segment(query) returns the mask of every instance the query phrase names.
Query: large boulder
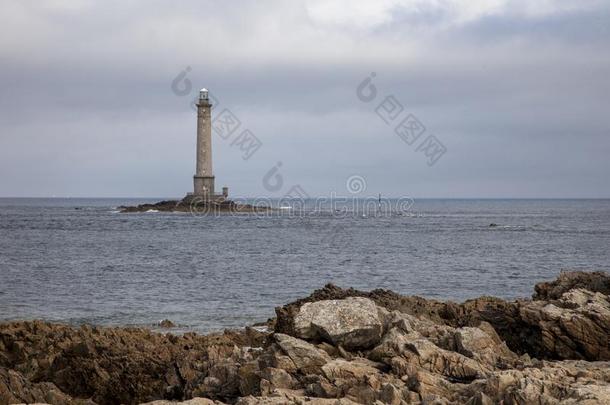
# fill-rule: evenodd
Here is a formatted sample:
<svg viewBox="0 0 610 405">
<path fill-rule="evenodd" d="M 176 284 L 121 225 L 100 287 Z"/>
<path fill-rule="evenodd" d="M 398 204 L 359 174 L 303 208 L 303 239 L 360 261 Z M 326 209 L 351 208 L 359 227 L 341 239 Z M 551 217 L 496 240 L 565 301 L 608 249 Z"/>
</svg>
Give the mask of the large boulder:
<svg viewBox="0 0 610 405">
<path fill-rule="evenodd" d="M 478 327 L 465 327 L 457 329 L 454 334 L 455 350 L 460 353 L 466 356 L 488 365 L 495 366 L 501 365 L 506 366 L 511 366 L 519 360 L 519 357 L 509 349 L 506 345 L 499 337 L 491 325 L 483 321 Z"/>
<path fill-rule="evenodd" d="M 294 318 L 294 330 L 295 336 L 305 339 L 324 339 L 335 345 L 340 345 L 347 349 L 355 349 L 371 347 L 378 343 L 381 338 L 383 330 L 383 322 L 379 315 L 379 310 L 373 301 L 367 298 L 351 297 L 341 300 L 326 300 L 304 304 Z"/>
<path fill-rule="evenodd" d="M 411 364 L 418 368 L 422 368 L 429 371 L 452 379 L 452 381 L 463 382 L 469 382 L 475 379 L 484 377 L 490 368 L 474 360 L 459 353 L 442 349 L 426 339 L 417 339 L 407 344 L 401 355 Z"/>
<path fill-rule="evenodd" d="M 351 361 L 336 359 L 328 363 L 322 367 L 322 371 L 327 380 L 337 387 L 340 391 L 345 393 L 346 398 L 356 402 L 368 404 L 373 402 L 380 397 L 382 388 L 381 384 L 382 376 L 379 369 L 376 368 L 374 363 L 363 358 L 359 358 Z"/>
<path fill-rule="evenodd" d="M 274 335 L 274 339 L 282 350 L 292 361 L 297 368 L 304 373 L 315 373 L 320 371 L 321 367 L 330 361 L 330 357 L 326 352 L 303 340 L 286 335 L 278 333 Z"/>
</svg>

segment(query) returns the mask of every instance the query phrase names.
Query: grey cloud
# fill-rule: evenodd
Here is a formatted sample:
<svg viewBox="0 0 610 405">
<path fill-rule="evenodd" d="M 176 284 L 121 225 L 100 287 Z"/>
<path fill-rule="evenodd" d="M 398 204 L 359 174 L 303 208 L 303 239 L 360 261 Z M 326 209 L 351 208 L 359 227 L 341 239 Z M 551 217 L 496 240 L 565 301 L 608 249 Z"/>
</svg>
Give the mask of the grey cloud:
<svg viewBox="0 0 610 405">
<path fill-rule="evenodd" d="M 397 7 L 389 22 L 366 28 L 320 25 L 307 14 L 304 4 L 184 2 L 177 6 L 162 2 L 132 3 L 116 10 L 100 2 L 69 10 L 11 1 L 5 3 L 3 16 L 14 14 L 16 22 L 0 28 L 1 83 L 0 117 L 0 195 L 145 196 L 181 196 L 189 189 L 194 165 L 195 118 L 189 102 L 199 87 L 209 87 L 220 102 L 219 109 L 230 108 L 264 143 L 260 151 L 247 162 L 228 141 L 214 139 L 216 179 L 241 196 L 265 195 L 261 177 L 280 160 L 287 185 L 300 184 L 312 195 L 344 192 L 344 181 L 351 173 L 366 176 L 371 193 L 417 196 L 609 197 L 607 185 L 610 120 L 608 115 L 610 59 L 606 56 L 610 41 L 605 28 L 609 13 L 607 6 L 528 16 L 508 11 L 449 25 L 450 12 L 439 7 L 418 13 Z M 374 113 L 375 105 L 391 93 L 449 148 L 447 153 L 434 167 L 427 167 L 424 156 L 400 140 Z M 367 105 L 356 98 L 356 85 L 373 70 L 379 95 L 375 102 Z M 190 94 L 181 96 L 172 93 L 171 81 L 189 65 Z M 37 23 L 21 38 L 16 23 L 24 17 Z"/>
</svg>

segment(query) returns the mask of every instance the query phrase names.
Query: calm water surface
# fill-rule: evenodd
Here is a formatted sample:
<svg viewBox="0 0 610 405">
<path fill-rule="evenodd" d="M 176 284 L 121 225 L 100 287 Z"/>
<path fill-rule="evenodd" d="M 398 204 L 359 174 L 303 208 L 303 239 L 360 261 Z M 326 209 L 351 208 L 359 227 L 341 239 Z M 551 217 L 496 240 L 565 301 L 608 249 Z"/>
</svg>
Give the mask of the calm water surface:
<svg viewBox="0 0 610 405">
<path fill-rule="evenodd" d="M 554 278 L 561 269 L 610 270 L 610 200 L 416 200 L 408 215 L 350 215 L 338 217 L 322 213 L 294 216 L 195 216 L 183 213 L 117 214 L 116 205 L 141 203 L 147 200 L 71 199 L 0 199 L 0 319 L 45 319 L 65 322 L 122 325 L 150 325 L 167 317 L 186 330 L 207 331 L 247 325 L 274 316 L 274 307 L 304 296 L 328 282 L 361 289 L 388 288 L 401 293 L 441 299 L 462 300 L 484 294 L 510 298 L 531 296 L 535 282 Z"/>
</svg>

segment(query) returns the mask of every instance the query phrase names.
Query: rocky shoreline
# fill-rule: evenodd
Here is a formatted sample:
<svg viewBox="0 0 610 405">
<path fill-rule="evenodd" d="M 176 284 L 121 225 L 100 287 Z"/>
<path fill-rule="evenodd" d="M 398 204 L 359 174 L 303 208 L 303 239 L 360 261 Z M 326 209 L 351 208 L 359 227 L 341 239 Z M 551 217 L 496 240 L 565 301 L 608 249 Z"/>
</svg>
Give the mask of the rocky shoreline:
<svg viewBox="0 0 610 405">
<path fill-rule="evenodd" d="M 403 296 L 387 290 L 365 292 L 328 285 L 305 298 L 275 309 L 277 317 L 268 321 L 269 332 L 252 328 L 209 335 L 158 333 L 136 328 L 73 327 L 37 321 L 0 323 L 0 403 L 101 404 L 171 403 L 176 400 L 186 404 L 453 404 L 610 404 L 610 276 L 605 273 L 564 272 L 554 282 L 537 284 L 532 299 L 512 301 L 483 297 L 461 303 L 443 302 L 410 296 Z"/>
</svg>

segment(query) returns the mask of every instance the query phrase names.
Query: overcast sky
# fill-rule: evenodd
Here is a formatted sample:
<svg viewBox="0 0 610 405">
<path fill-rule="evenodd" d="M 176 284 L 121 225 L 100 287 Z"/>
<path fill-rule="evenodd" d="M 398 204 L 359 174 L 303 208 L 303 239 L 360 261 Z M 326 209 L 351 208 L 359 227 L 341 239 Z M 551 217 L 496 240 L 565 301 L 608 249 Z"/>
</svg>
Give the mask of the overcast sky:
<svg viewBox="0 0 610 405">
<path fill-rule="evenodd" d="M 117 197 L 180 197 L 191 190 L 195 163 L 196 115 L 190 103 L 201 87 L 208 87 L 217 103 L 212 116 L 216 117 L 226 108 L 242 123 L 226 140 L 214 133 L 214 167 L 217 188 L 227 184 L 234 196 L 282 196 L 297 184 L 310 195 L 347 195 L 346 180 L 355 175 L 364 178 L 367 190 L 360 194 L 419 197 L 610 197 L 610 2 L 606 0 L 512 0 L 222 1 L 74 1 L 2 0 L 0 6 L 0 196 Z M 426 129 L 409 144 L 395 133 L 395 127 L 411 113 Z M 246 128 L 262 143 L 247 160 L 238 140 Z M 268 173 L 280 161 L 281 185 Z M 394 110 L 389 114 L 388 96 L 394 96 Z M 357 89 L 374 72 L 374 79 Z"/>
</svg>

